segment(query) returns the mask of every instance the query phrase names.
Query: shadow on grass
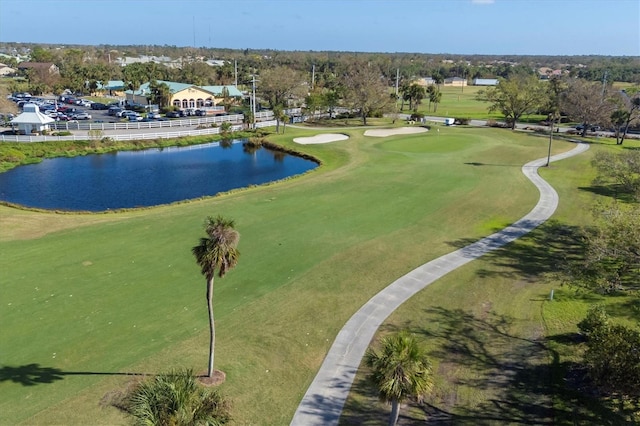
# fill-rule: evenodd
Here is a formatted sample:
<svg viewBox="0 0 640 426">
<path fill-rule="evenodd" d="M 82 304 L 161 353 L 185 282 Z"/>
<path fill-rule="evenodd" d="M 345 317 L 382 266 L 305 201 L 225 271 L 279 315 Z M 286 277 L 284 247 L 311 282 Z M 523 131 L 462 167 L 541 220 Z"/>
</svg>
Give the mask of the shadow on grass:
<svg viewBox="0 0 640 426">
<path fill-rule="evenodd" d="M 426 404 L 420 405 L 428 424 L 533 424 L 537 425 L 568 424 L 589 424 L 610 425 L 625 424 L 625 418 L 598 400 L 580 391 L 575 383 L 571 384 L 571 378 L 579 368 L 573 363 L 562 359 L 555 347 L 566 344 L 574 345 L 578 337 L 573 335 L 553 336 L 545 340 L 540 329 L 540 336 L 525 338 L 511 334 L 509 330 L 517 326 L 515 319 L 488 311 L 479 316 L 457 309 L 433 308 L 426 310 L 430 323 L 436 325 L 428 329 L 414 326 L 411 331 L 441 344 L 429 354 L 440 361 L 439 369 L 433 373 L 448 383 Z M 458 389 L 469 389 L 476 394 L 459 403 Z M 477 395 L 484 397 L 473 403 Z"/>
<path fill-rule="evenodd" d="M 33 386 L 41 384 L 49 384 L 63 379 L 67 376 L 80 375 L 110 375 L 133 376 L 146 376 L 149 374 L 143 373 L 130 373 L 108 372 L 82 372 L 64 371 L 57 368 L 40 366 L 40 364 L 34 363 L 16 367 L 12 366 L 3 366 L 0 370 L 0 382 L 10 381 L 25 386 Z"/>
<path fill-rule="evenodd" d="M 578 187 L 579 190 L 592 193 L 592 194 L 609 198 L 627 203 L 633 203 L 638 201 L 635 195 L 624 189 L 622 185 L 616 184 L 604 185 L 598 184 L 594 184 L 587 187 Z"/>
<path fill-rule="evenodd" d="M 560 270 L 560 266 L 580 259 L 584 249 L 582 244 L 580 228 L 559 223 L 555 221 L 549 221 L 525 236 L 509 244 L 506 249 L 500 249 L 484 254 L 483 259 L 496 268 L 488 269 L 480 269 L 477 274 L 481 277 L 487 277 L 500 276 L 520 280 L 524 277 L 531 280 L 539 278 L 549 274 L 556 273 Z M 465 247 L 477 241 L 476 239 L 461 239 L 448 243 L 457 249 Z M 497 232 L 503 228 L 493 230 Z"/>
</svg>

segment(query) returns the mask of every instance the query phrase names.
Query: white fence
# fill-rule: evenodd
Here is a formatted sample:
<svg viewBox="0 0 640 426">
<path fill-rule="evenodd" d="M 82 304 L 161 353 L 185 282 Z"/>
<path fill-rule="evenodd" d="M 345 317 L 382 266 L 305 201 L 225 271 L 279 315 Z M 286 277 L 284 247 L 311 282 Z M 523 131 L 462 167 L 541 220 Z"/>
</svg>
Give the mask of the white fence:
<svg viewBox="0 0 640 426">
<path fill-rule="evenodd" d="M 176 131 L 165 131 L 153 133 L 119 134 L 111 134 L 93 138 L 86 135 L 56 136 L 34 136 L 12 135 L 0 135 L 0 140 L 10 142 L 32 142 L 55 141 L 65 141 L 88 140 L 94 139 L 99 140 L 106 136 L 113 140 L 137 140 L 169 138 L 176 138 L 188 136 L 196 136 L 218 134 L 221 132 L 219 127 L 194 130 Z M 244 125 L 231 125 L 231 131 L 243 131 Z M 271 125 L 275 125 L 274 121 Z"/>
<path fill-rule="evenodd" d="M 219 124 L 225 122 L 238 123 L 242 123 L 244 119 L 244 114 L 235 114 L 231 115 L 219 116 L 212 117 L 190 118 L 160 121 L 136 122 L 115 122 L 117 123 L 81 122 L 74 121 L 68 122 L 58 122 L 50 126 L 58 130 L 120 130 L 139 129 L 166 128 L 204 125 Z"/>
</svg>

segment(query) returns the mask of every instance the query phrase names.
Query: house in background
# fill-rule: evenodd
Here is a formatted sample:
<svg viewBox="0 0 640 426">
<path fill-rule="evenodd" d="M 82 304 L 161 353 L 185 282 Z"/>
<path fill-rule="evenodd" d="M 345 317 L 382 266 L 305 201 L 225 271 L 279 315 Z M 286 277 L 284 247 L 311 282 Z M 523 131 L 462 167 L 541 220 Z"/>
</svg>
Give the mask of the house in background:
<svg viewBox="0 0 640 426">
<path fill-rule="evenodd" d="M 463 78 L 457 77 L 452 77 L 444 80 L 444 86 L 449 86 L 460 87 L 467 86 L 467 80 Z"/>
<path fill-rule="evenodd" d="M 498 79 L 474 78 L 476 79 L 473 79 L 473 85 L 476 86 L 496 86 L 498 83 Z"/>
<path fill-rule="evenodd" d="M 414 82 L 419 85 L 425 87 L 435 84 L 435 80 L 431 77 L 423 77 L 415 80 Z"/>
<path fill-rule="evenodd" d="M 38 106 L 34 104 L 29 103 L 24 105 L 22 113 L 10 121 L 13 128 L 17 127 L 18 133 L 28 135 L 32 133 L 45 131 L 50 129 L 50 124 L 56 121 L 53 118 L 41 113 Z"/>
<path fill-rule="evenodd" d="M 59 75 L 59 69 L 54 63 L 48 62 L 22 62 L 17 65 L 18 70 L 23 71 L 32 70 L 36 72 L 37 74 L 42 75 L 46 74 L 51 75 Z"/>
<path fill-rule="evenodd" d="M 1 77 L 12 75 L 16 73 L 18 71 L 14 68 L 12 68 L 6 65 L 7 64 L 0 63 L 0 76 L 3 76 Z"/>
<path fill-rule="evenodd" d="M 124 96 L 125 90 L 125 85 L 124 81 L 118 80 L 111 80 L 103 84 L 99 82 L 96 91 L 103 91 L 106 95 L 111 96 Z"/>
</svg>

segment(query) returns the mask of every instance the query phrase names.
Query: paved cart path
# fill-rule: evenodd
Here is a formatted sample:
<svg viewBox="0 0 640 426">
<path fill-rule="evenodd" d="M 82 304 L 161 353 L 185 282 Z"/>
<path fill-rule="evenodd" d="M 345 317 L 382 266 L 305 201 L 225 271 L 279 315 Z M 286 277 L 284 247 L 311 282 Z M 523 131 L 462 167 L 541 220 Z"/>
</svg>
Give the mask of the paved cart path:
<svg viewBox="0 0 640 426">
<path fill-rule="evenodd" d="M 546 164 L 547 159 L 543 158 L 527 163 L 522 167 L 522 171 L 534 184 L 539 190 L 540 196 L 538 203 L 529 213 L 518 221 L 502 230 L 465 247 L 435 259 L 415 269 L 391 284 L 373 297 L 353 315 L 338 334 L 321 367 L 302 400 L 290 425 L 300 426 L 319 425 L 325 426 L 337 424 L 360 362 L 376 331 L 386 318 L 403 303 L 419 291 L 446 274 L 489 252 L 497 249 L 528 233 L 551 217 L 558 205 L 558 193 L 538 175 L 538 168 Z M 551 161 L 557 161 L 582 153 L 590 146 L 580 142 L 573 150 L 551 157 Z"/>
</svg>

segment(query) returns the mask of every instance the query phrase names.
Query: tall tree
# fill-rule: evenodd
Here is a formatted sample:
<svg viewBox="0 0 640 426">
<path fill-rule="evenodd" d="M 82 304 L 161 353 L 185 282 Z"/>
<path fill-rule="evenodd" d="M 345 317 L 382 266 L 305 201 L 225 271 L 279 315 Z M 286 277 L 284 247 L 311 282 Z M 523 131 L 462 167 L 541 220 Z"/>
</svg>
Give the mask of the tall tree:
<svg viewBox="0 0 640 426">
<path fill-rule="evenodd" d="M 512 129 L 515 129 L 516 123 L 523 115 L 532 113 L 543 106 L 545 98 L 545 91 L 538 78 L 534 76 L 514 75 L 512 78 L 500 81 L 498 85 L 479 92 L 477 98 L 490 103 L 489 112 L 498 111 L 502 113 Z"/>
<path fill-rule="evenodd" d="M 159 83 L 155 80 L 151 80 L 149 85 L 149 89 L 150 93 L 149 98 L 150 103 L 157 104 L 161 108 L 167 107 L 171 97 L 170 87 L 165 83 Z"/>
<path fill-rule="evenodd" d="M 172 371 L 166 374 L 160 374 L 150 379 L 137 383 L 121 402 L 114 402 L 116 406 L 135 418 L 135 425 L 166 425 L 179 426 L 202 425 L 224 425 L 230 421 L 229 403 L 217 389 L 205 388 L 198 384 L 196 379 L 190 370 Z"/>
<path fill-rule="evenodd" d="M 328 109 L 330 118 L 334 118 L 334 111 L 335 107 L 339 105 L 340 99 L 339 90 L 341 90 L 337 88 L 335 89 L 328 89 L 323 95 L 323 105 Z"/>
<path fill-rule="evenodd" d="M 366 365 L 372 370 L 368 378 L 375 386 L 378 391 L 380 400 L 392 403 L 392 409 L 389 421 L 389 426 L 394 426 L 397 422 L 399 414 L 399 404 L 411 398 L 416 398 L 420 400 L 430 391 L 433 385 L 431 366 L 426 354 L 426 349 L 418 343 L 415 337 L 406 332 L 401 332 L 383 339 L 379 353 L 370 348 L 366 351 L 365 358 Z"/>
<path fill-rule="evenodd" d="M 437 107 L 440 102 L 442 97 L 442 93 L 439 88 L 438 86 L 429 86 L 433 88 L 429 94 L 429 102 L 434 104 L 434 114 L 437 110 Z"/>
<path fill-rule="evenodd" d="M 288 67 L 281 66 L 272 69 L 268 69 L 260 73 L 259 82 L 257 86 L 257 90 L 263 98 L 269 102 L 271 109 L 276 105 L 288 106 L 288 101 L 290 97 L 304 97 L 309 87 L 305 83 L 305 78 L 303 74 Z"/>
<path fill-rule="evenodd" d="M 209 216 L 205 222 L 205 231 L 208 236 L 200 238 L 199 244 L 192 248 L 192 252 L 206 279 L 207 287 L 206 295 L 209 318 L 210 338 L 209 353 L 208 376 L 213 377 L 215 336 L 215 330 L 213 304 L 214 279 L 216 272 L 221 279 L 228 271 L 236 266 L 240 254 L 237 248 L 239 234 L 234 228 L 234 221 L 220 216 L 214 218 Z"/>
<path fill-rule="evenodd" d="M 411 86 L 408 82 L 404 82 L 400 85 L 399 90 L 399 95 L 401 102 L 401 106 L 400 111 L 403 111 L 404 107 L 404 103 L 408 101 L 410 102 L 411 96 L 410 94 Z"/>
<path fill-rule="evenodd" d="M 617 108 L 611 114 L 611 120 L 616 129 L 616 144 L 622 145 L 626 137 L 629 126 L 640 121 L 640 86 L 635 86 L 626 90 L 621 90 L 617 95 L 612 97 L 612 101 Z M 620 135 L 621 131 L 622 127 L 622 135 Z"/>
<path fill-rule="evenodd" d="M 367 117 L 374 112 L 384 112 L 389 109 L 392 104 L 389 89 L 385 83 L 379 70 L 375 66 L 364 63 L 353 63 L 349 70 L 344 76 L 345 98 L 346 103 L 353 109 L 358 110 L 363 122 L 363 126 L 367 124 Z"/>
</svg>

